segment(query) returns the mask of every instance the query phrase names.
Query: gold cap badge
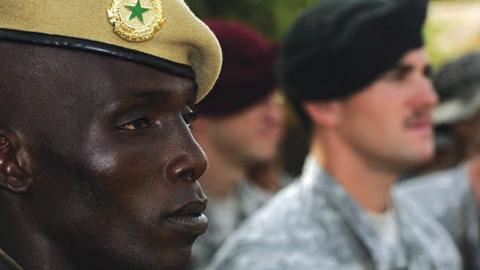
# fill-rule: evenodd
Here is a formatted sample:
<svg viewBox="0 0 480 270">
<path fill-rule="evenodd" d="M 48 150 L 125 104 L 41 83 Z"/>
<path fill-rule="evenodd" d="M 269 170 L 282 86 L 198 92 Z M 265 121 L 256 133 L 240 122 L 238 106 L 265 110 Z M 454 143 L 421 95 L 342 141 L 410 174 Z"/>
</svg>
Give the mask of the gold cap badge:
<svg viewBox="0 0 480 270">
<path fill-rule="evenodd" d="M 107 10 L 108 19 L 114 27 L 114 32 L 123 39 L 133 42 L 141 42 L 151 39 L 154 35 L 163 25 L 165 21 L 163 14 L 162 4 L 160 0 L 113 0 L 111 8 Z"/>
</svg>

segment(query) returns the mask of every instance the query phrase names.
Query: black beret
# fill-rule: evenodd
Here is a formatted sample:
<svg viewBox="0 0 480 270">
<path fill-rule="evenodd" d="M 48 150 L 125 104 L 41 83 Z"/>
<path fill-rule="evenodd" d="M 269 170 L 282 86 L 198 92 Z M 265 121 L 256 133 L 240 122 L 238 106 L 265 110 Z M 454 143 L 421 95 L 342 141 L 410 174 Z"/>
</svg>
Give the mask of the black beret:
<svg viewBox="0 0 480 270">
<path fill-rule="evenodd" d="M 368 85 L 384 72 L 394 67 L 406 52 L 423 46 L 422 28 L 426 15 L 428 0 L 321 0 L 315 7 L 303 13 L 295 22 L 285 37 L 281 46 L 277 66 L 280 83 L 287 96 L 299 100 L 321 100 L 343 98 L 351 95 Z"/>
</svg>

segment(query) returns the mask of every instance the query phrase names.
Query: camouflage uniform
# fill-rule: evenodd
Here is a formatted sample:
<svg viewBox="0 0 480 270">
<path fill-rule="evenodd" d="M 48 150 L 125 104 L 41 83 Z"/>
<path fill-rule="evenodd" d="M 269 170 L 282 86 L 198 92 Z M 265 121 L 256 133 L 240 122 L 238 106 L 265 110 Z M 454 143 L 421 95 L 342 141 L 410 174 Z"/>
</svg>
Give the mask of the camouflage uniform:
<svg viewBox="0 0 480 270">
<path fill-rule="evenodd" d="M 22 268 L 7 254 L 1 249 L 0 250 L 0 270 L 22 270 Z"/>
<path fill-rule="evenodd" d="M 233 232 L 231 231 L 226 232 L 224 228 L 219 228 L 220 224 L 217 220 L 213 219 L 218 215 L 211 215 L 211 203 L 215 201 L 210 201 L 205 213 L 209 219 L 209 225 L 207 233 L 199 237 L 195 242 L 192 249 L 192 256 L 191 269 L 204 269 L 213 257 L 215 253 L 225 240 L 225 238 Z M 261 206 L 273 196 L 269 193 L 264 191 L 247 181 L 242 181 L 235 189 L 233 195 L 233 200 L 236 208 L 232 209 L 234 218 L 233 222 L 235 229 L 250 215 L 259 209 Z"/>
<path fill-rule="evenodd" d="M 401 248 L 394 250 L 384 249 L 370 219 L 337 183 L 311 159 L 307 159 L 303 173 L 299 180 L 285 189 L 250 219 L 229 239 L 225 243 L 216 255 L 210 269 L 219 270 L 291 270 L 295 269 L 310 270 L 334 269 L 351 270 L 376 269 L 383 270 L 401 269 L 420 270 L 434 269 L 453 270 L 461 269 L 461 261 L 453 242 L 447 233 L 433 218 L 429 218 L 420 211 L 412 201 L 394 198 L 395 213 L 400 229 Z"/>
<path fill-rule="evenodd" d="M 466 165 L 461 165 L 451 169 L 416 178 L 405 183 L 399 186 L 397 192 L 403 196 L 408 196 L 427 211 L 432 214 L 443 224 L 453 237 L 459 249 L 464 261 L 464 269 L 473 270 L 480 270 L 480 257 L 479 214 L 476 202 L 471 189 L 468 173 Z"/>
</svg>

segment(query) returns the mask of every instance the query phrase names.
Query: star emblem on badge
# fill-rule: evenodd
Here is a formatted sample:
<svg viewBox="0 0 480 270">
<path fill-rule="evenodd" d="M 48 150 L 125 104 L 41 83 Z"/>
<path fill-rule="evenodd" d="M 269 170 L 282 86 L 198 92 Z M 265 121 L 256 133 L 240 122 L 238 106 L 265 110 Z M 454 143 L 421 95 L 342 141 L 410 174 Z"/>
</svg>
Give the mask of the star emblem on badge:
<svg viewBox="0 0 480 270">
<path fill-rule="evenodd" d="M 143 13 L 148 11 L 151 9 L 147 8 L 143 8 L 141 5 L 140 0 L 137 0 L 137 2 L 135 6 L 124 6 L 132 12 L 129 18 L 129 20 L 134 20 L 132 19 L 138 18 L 143 24 Z"/>
<path fill-rule="evenodd" d="M 113 32 L 123 39 L 132 42 L 142 42 L 153 38 L 154 34 L 161 29 L 166 20 L 163 14 L 163 10 L 161 0 L 113 0 L 111 6 L 107 11 L 108 20 L 114 27 Z"/>
</svg>

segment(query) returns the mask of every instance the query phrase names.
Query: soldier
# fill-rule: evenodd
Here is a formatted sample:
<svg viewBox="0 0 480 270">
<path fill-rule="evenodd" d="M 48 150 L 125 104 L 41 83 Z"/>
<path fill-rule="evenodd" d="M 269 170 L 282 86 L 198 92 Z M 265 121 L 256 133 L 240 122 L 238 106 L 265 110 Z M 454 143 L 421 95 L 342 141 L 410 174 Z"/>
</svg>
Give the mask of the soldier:
<svg viewBox="0 0 480 270">
<path fill-rule="evenodd" d="M 210 161 L 210 166 L 202 178 L 202 184 L 209 199 L 208 208 L 206 214 L 209 218 L 209 227 L 207 233 L 198 238 L 193 247 L 193 263 L 198 270 L 205 267 L 221 244 L 245 218 L 271 197 L 270 193 L 264 191 L 250 181 L 248 174 L 250 168 L 258 163 L 268 162 L 274 159 L 279 144 L 282 131 L 282 111 L 276 95 L 276 83 L 274 73 L 275 47 L 263 36 L 241 22 L 212 19 L 206 22 L 220 42 L 224 58 L 222 71 L 212 93 L 196 106 L 198 114 L 193 131 L 194 136 L 205 151 Z"/>
<path fill-rule="evenodd" d="M 26 1 L 4 0 L 0 6 L 0 167 L 0 269 L 181 269 L 189 260 L 193 240 L 206 230 L 207 220 L 204 214 L 206 199 L 198 180 L 207 167 L 205 155 L 194 139 L 189 128 L 194 113 L 190 107 L 204 97 L 211 88 L 219 72 L 221 60 L 220 47 L 212 32 L 194 16 L 182 0 L 96 0 L 74 1 L 64 0 Z"/>
<path fill-rule="evenodd" d="M 321 0 L 317 6 L 301 15 L 287 34 L 280 51 L 279 70 L 281 85 L 311 128 L 311 147 L 301 176 L 297 181 L 281 192 L 242 226 L 221 248 L 214 259 L 212 269 L 249 270 L 322 269 L 362 270 L 373 269 L 440 269 L 449 270 L 460 269 L 461 264 L 458 253 L 450 236 L 435 220 L 419 210 L 412 201 L 390 196 L 391 187 L 401 172 L 431 157 L 434 151 L 430 115 L 438 100 L 428 78 L 429 69 L 421 35 L 427 7 L 427 0 Z"/>
<path fill-rule="evenodd" d="M 450 136 L 451 144 L 449 148 L 456 153 L 445 152 L 448 156 L 460 157 L 455 166 L 402 183 L 398 190 L 401 195 L 409 197 L 417 202 L 423 209 L 432 214 L 445 226 L 454 239 L 463 258 L 464 270 L 480 270 L 480 244 L 478 206 L 480 199 L 480 142 L 479 138 L 480 122 L 480 79 L 478 75 L 480 68 L 480 52 L 476 51 L 463 56 L 448 63 L 435 74 L 434 83 L 442 102 L 435 111 L 434 116 L 435 124 L 443 129 L 444 136 Z"/>
</svg>

